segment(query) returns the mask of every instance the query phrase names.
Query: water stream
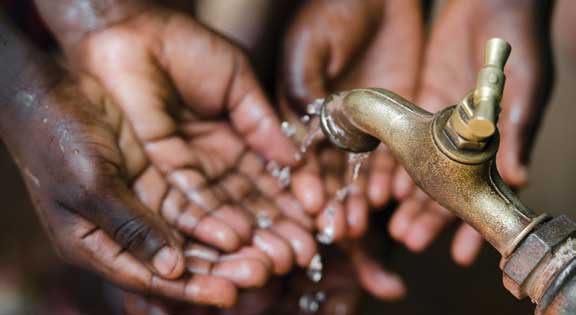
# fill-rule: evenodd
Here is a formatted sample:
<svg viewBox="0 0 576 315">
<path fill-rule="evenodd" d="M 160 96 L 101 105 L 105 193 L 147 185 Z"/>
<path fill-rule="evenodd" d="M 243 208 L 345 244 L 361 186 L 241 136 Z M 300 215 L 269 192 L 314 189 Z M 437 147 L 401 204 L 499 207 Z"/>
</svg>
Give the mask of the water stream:
<svg viewBox="0 0 576 315">
<path fill-rule="evenodd" d="M 354 192 L 355 187 L 354 184 L 360 173 L 364 161 L 369 157 L 369 153 L 347 153 L 347 164 L 343 187 L 340 188 L 324 210 L 324 214 L 328 220 L 328 224 L 315 236 L 319 242 L 326 245 L 332 244 L 334 238 L 335 222 L 335 206 L 339 204 L 343 205 L 349 195 Z M 307 106 L 307 114 L 300 118 L 300 122 L 305 126 L 306 130 L 305 134 L 299 143 L 299 151 L 296 156 L 298 160 L 305 158 L 311 146 L 323 136 L 320 124 L 320 112 L 324 101 L 320 99 L 315 101 Z M 299 300 L 299 306 L 303 312 L 312 314 L 317 312 L 327 297 L 325 292 L 318 290 L 316 292 L 303 294 Z M 266 167 L 269 173 L 278 180 L 279 184 L 283 187 L 288 187 L 290 184 L 290 178 L 291 168 L 281 166 L 272 160 Z M 321 254 L 317 254 L 312 260 L 307 271 L 308 278 L 314 283 L 319 283 L 323 277 L 323 264 Z M 285 136 L 289 138 L 294 139 L 297 133 L 296 127 L 287 122 L 282 122 L 281 127 Z"/>
</svg>

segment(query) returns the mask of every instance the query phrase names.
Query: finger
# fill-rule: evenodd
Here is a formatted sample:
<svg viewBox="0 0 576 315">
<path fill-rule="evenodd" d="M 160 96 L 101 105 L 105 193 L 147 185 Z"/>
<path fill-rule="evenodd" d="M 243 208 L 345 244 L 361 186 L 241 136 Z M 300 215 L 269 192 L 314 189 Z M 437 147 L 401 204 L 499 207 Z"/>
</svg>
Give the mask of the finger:
<svg viewBox="0 0 576 315">
<path fill-rule="evenodd" d="M 311 234 L 296 224 L 287 220 L 281 220 L 274 225 L 272 229 L 280 236 L 282 237 L 290 244 L 295 256 L 295 260 L 298 265 L 302 267 L 308 267 L 312 259 L 317 253 L 317 246 Z"/>
<path fill-rule="evenodd" d="M 283 215 L 297 223 L 307 230 L 312 231 L 314 227 L 314 222 L 312 218 L 306 213 L 302 205 L 289 193 L 283 193 L 276 197 L 276 202 L 277 206 L 281 209 Z"/>
<path fill-rule="evenodd" d="M 235 47 L 191 19 L 183 17 L 174 19 L 172 26 L 178 27 L 178 32 L 172 32 L 169 38 L 164 41 L 164 49 L 156 51 L 158 60 L 171 77 L 173 82 L 186 104 L 190 106 L 193 111 L 201 116 L 209 116 L 214 117 L 223 113 L 227 112 L 235 129 L 252 148 L 268 159 L 277 161 L 282 164 L 294 164 L 296 149 L 282 133 L 279 121 L 275 115 L 252 71 L 247 58 Z M 211 52 L 210 59 L 204 55 L 207 50 Z M 203 60 L 199 64 L 190 60 Z M 204 83 L 198 88 L 200 82 Z"/>
<path fill-rule="evenodd" d="M 234 284 L 240 288 L 249 288 L 262 287 L 265 283 L 268 277 L 268 271 L 265 265 L 256 259 L 244 258 L 234 255 L 230 256 L 222 256 L 218 262 L 214 264 L 211 273 L 212 275 L 222 277 L 231 280 Z"/>
<path fill-rule="evenodd" d="M 380 22 L 378 18 L 358 22 L 355 15 L 349 12 L 360 12 L 367 13 L 361 10 L 366 8 L 365 3 L 349 2 L 332 2 L 310 2 L 305 4 L 296 18 L 286 37 L 284 45 L 283 76 L 284 83 L 283 90 L 289 101 L 298 108 L 302 109 L 316 99 L 325 97 L 326 93 L 327 81 L 339 77 L 349 64 L 352 58 L 371 36 L 376 26 Z M 332 36 L 325 36 L 329 31 Z M 365 16 L 373 17 L 373 13 Z M 329 15 L 330 19 L 322 18 Z M 340 23 L 330 23 L 336 20 Z"/>
<path fill-rule="evenodd" d="M 245 210 L 246 212 L 250 213 L 254 216 L 255 220 L 256 226 L 263 229 L 267 229 L 275 223 L 278 219 L 282 217 L 281 212 L 272 201 L 265 197 L 261 195 L 255 190 L 251 195 L 242 200 L 241 205 Z"/>
<path fill-rule="evenodd" d="M 320 173 L 318 162 L 313 154 L 309 154 L 304 164 L 295 171 L 292 177 L 292 181 L 291 188 L 292 192 L 296 198 L 302 205 L 305 211 L 313 215 L 317 215 L 322 209 L 326 201 L 326 191 Z"/>
<path fill-rule="evenodd" d="M 230 252 L 240 247 L 241 244 L 240 237 L 229 225 L 217 218 L 208 214 L 203 210 L 193 204 L 188 204 L 176 217 L 174 224 L 180 231 L 205 243 L 216 247 L 226 252 Z"/>
<path fill-rule="evenodd" d="M 440 233 L 444 227 L 453 220 L 454 216 L 445 209 L 435 202 L 430 200 L 427 205 L 425 210 L 416 217 L 411 225 L 409 232 L 405 235 L 404 240 L 405 245 L 411 250 L 415 252 L 420 252 L 427 248 L 430 244 Z"/>
<path fill-rule="evenodd" d="M 218 261 L 220 256 L 219 252 L 216 250 L 200 244 L 189 243 L 185 246 L 184 253 L 186 260 L 186 267 L 189 272 L 194 274 L 209 275 L 213 267 L 214 263 Z"/>
<path fill-rule="evenodd" d="M 409 233 L 412 224 L 415 219 L 424 209 L 424 202 L 425 198 L 422 192 L 417 191 L 414 197 L 409 198 L 401 203 L 398 208 L 393 214 L 389 224 L 389 231 L 391 236 L 396 240 L 403 243 L 405 237 Z"/>
<path fill-rule="evenodd" d="M 357 238 L 361 236 L 366 232 L 368 225 L 368 214 L 369 212 L 368 203 L 364 195 L 360 189 L 353 189 L 353 191 L 348 197 L 346 201 L 347 218 L 346 222 L 348 227 L 348 236 L 353 238 Z M 358 178 L 357 183 L 353 186 L 363 186 L 362 182 L 365 180 Z"/>
<path fill-rule="evenodd" d="M 80 205 L 76 202 L 67 202 L 68 208 L 78 213 L 85 214 L 88 219 L 95 223 L 113 238 L 116 243 L 152 268 L 160 275 L 167 278 L 176 278 L 183 272 L 184 262 L 180 248 L 165 222 L 151 210 L 145 207 L 133 194 L 121 179 L 108 177 L 105 181 L 94 185 L 89 193 L 85 193 Z M 76 192 L 71 192 L 70 196 L 78 196 Z"/>
<path fill-rule="evenodd" d="M 546 104 L 548 93 L 537 82 L 538 75 L 530 73 L 517 74 L 513 67 L 507 81 L 506 93 L 503 99 L 505 102 L 502 106 L 503 110 L 499 120 L 499 126 L 501 130 L 501 144 L 499 153 L 497 157 L 497 161 L 501 175 L 508 184 L 519 188 L 525 185 L 527 181 L 527 168 L 526 164 L 527 158 L 533 137 L 540 122 L 542 113 Z"/>
<path fill-rule="evenodd" d="M 166 194 L 168 190 L 168 186 L 162 175 L 155 167 L 149 166 L 135 181 L 133 185 L 133 190 L 139 200 L 147 207 L 155 212 L 159 212 L 163 201 L 162 199 Z"/>
<path fill-rule="evenodd" d="M 372 157 L 370 161 L 370 172 L 367 190 L 367 195 L 371 205 L 378 208 L 383 206 L 390 200 L 392 193 L 392 186 L 393 174 L 396 162 L 382 144 L 379 148 L 372 153 Z"/>
<path fill-rule="evenodd" d="M 359 279 L 363 287 L 370 293 L 376 297 L 383 300 L 398 300 L 404 297 L 406 293 L 406 288 L 401 278 L 396 274 L 385 269 L 376 261 L 367 255 L 361 247 L 356 246 L 352 251 L 352 261 Z"/>
<path fill-rule="evenodd" d="M 152 294 L 183 301 L 220 306 L 230 306 L 236 301 L 236 289 L 232 283 L 227 280 L 218 277 L 197 275 L 176 280 L 169 280 L 161 278 L 154 274 L 121 246 L 113 240 L 104 231 L 78 217 L 74 223 L 74 230 L 69 233 L 65 233 L 60 242 L 68 251 L 72 248 L 80 249 L 64 255 L 73 257 L 72 261 L 77 265 L 83 267 L 88 267 L 98 272 L 114 283 L 126 289 L 145 294 Z"/>
<path fill-rule="evenodd" d="M 253 216 L 252 217 L 242 209 L 240 207 L 229 205 L 223 205 L 212 214 L 212 215 L 228 225 L 239 237 L 240 241 L 245 244 L 251 240 L 252 236 L 252 228 L 254 224 Z"/>
<path fill-rule="evenodd" d="M 232 82 L 230 93 L 230 101 L 229 106 L 230 116 L 235 127 L 243 139 L 257 152 L 269 160 L 273 160 L 283 165 L 293 165 L 297 163 L 296 157 L 297 149 L 283 133 L 280 127 L 280 122 L 265 98 L 264 94 L 251 71 L 247 62 L 243 57 L 238 63 L 238 68 Z"/>
<path fill-rule="evenodd" d="M 253 243 L 256 247 L 268 255 L 272 261 L 274 266 L 274 273 L 277 275 L 282 275 L 288 272 L 291 268 L 294 262 L 294 255 L 290 244 L 285 240 L 270 231 L 259 229 L 254 233 Z"/>
<path fill-rule="evenodd" d="M 243 247 L 238 251 L 234 253 L 225 255 L 223 259 L 230 259 L 230 260 L 238 258 L 243 259 L 250 259 L 255 260 L 261 263 L 265 267 L 269 275 L 273 272 L 274 265 L 272 259 L 264 252 L 257 247 L 253 245 Z"/>
<path fill-rule="evenodd" d="M 227 206 L 223 202 L 226 196 L 216 187 L 206 187 L 207 181 L 199 171 L 190 169 L 179 169 L 172 172 L 167 180 L 182 193 L 178 193 L 174 190 L 169 192 L 163 205 L 162 212 L 166 219 L 183 232 L 227 252 L 237 249 L 243 241 L 250 240 L 251 228 L 251 218 Z M 187 200 L 182 200 L 184 195 Z"/>
<path fill-rule="evenodd" d="M 467 224 L 463 223 L 458 229 L 452 243 L 451 251 L 454 261 L 463 266 L 468 266 L 472 264 L 479 254 L 481 250 L 483 244 L 483 240 L 481 236 L 477 231 Z"/>
<path fill-rule="evenodd" d="M 393 182 L 394 180 L 393 192 L 395 197 L 400 200 L 403 200 L 409 196 L 413 192 L 416 187 L 411 177 L 407 172 L 404 167 L 398 167 L 395 172 Z"/>
<path fill-rule="evenodd" d="M 328 46 L 325 40 L 310 35 L 311 32 L 304 32 L 297 28 L 291 28 L 286 38 L 284 53 L 283 86 L 282 93 L 287 98 L 289 103 L 301 112 L 306 112 L 306 106 L 315 100 L 326 96 L 326 66 L 329 53 Z M 294 24 L 303 23 L 308 23 L 305 21 L 301 22 L 297 20 Z"/>
</svg>

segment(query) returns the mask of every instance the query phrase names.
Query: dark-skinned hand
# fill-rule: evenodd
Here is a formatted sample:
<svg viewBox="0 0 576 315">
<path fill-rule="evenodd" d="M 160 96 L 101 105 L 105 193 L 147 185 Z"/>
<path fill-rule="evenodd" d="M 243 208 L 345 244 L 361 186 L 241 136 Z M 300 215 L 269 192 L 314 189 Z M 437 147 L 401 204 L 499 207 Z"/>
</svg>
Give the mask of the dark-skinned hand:
<svg viewBox="0 0 576 315">
<path fill-rule="evenodd" d="M 246 58 L 241 51 L 185 14 L 160 7 L 143 5 L 130 9 L 125 18 L 95 30 L 86 31 L 82 36 L 69 35 L 56 20 L 51 25 L 62 44 L 74 70 L 85 80 L 95 80 L 106 95 L 113 99 L 125 113 L 150 162 L 132 187 L 142 201 L 177 230 L 192 239 L 185 249 L 187 270 L 195 274 L 218 276 L 229 279 L 237 287 L 261 286 L 270 274 L 286 274 L 294 264 L 306 267 L 316 252 L 316 245 L 310 233 L 313 223 L 296 200 L 268 173 L 266 160 L 286 164 L 295 164 L 294 148 L 281 132 L 280 125 L 253 74 Z M 234 302 L 235 295 L 222 292 L 227 306 Z M 54 17 L 50 7 L 44 7 L 43 12 L 49 23 Z"/>
<path fill-rule="evenodd" d="M 297 113 L 302 113 L 306 105 L 335 91 L 369 87 L 382 87 L 392 90 L 409 99 L 414 99 L 422 49 L 423 25 L 419 1 L 347 0 L 320 0 L 306 3 L 293 21 L 284 44 L 283 82 L 280 91 L 285 113 L 293 122 L 295 114 L 290 112 L 289 107 Z M 382 207 L 393 197 L 405 197 L 411 192 L 413 184 L 409 176 L 395 161 L 383 146 L 373 153 L 368 163 L 369 177 L 363 171 L 355 183 L 352 192 L 342 204 L 334 201 L 337 191 L 343 187 L 349 173 L 346 156 L 335 148 L 322 144 L 306 155 L 306 165 L 293 176 L 293 191 L 307 210 L 318 216 L 316 223 L 320 231 L 330 228 L 333 241 L 360 237 L 366 231 L 369 206 Z M 389 284 L 370 283 L 370 277 L 361 277 L 364 285 L 373 294 L 382 298 L 395 299 L 404 294 L 403 284 L 395 277 L 375 277 Z M 358 269 L 372 272 L 376 271 L 378 264 L 360 253 L 353 256 L 363 258 L 354 260 Z"/>
</svg>

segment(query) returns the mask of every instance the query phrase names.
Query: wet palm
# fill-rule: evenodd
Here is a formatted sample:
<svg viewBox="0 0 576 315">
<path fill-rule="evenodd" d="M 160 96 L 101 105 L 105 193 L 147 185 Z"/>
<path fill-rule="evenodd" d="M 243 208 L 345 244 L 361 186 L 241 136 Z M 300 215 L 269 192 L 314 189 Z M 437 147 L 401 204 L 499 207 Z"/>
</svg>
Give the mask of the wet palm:
<svg viewBox="0 0 576 315">
<path fill-rule="evenodd" d="M 142 11 L 121 22 L 99 30 L 87 33 L 77 42 L 64 45 L 74 69 L 88 80 L 95 80 L 125 113 L 150 162 L 133 183 L 134 191 L 149 208 L 159 213 L 177 230 L 190 237 L 187 264 L 191 273 L 223 277 L 231 280 L 238 287 L 261 286 L 271 273 L 284 274 L 295 264 L 307 266 L 317 249 L 309 230 L 312 226 L 310 219 L 295 200 L 266 169 L 268 160 L 284 164 L 294 164 L 294 149 L 281 132 L 280 125 L 252 73 L 245 57 L 240 51 L 184 14 L 159 8 Z M 233 302 L 233 296 L 225 304 Z"/>
<path fill-rule="evenodd" d="M 372 86 L 390 89 L 411 100 L 415 96 L 423 33 L 419 1 L 390 1 L 368 0 L 356 1 L 342 0 L 334 1 L 324 0 L 307 3 L 299 13 L 289 31 L 285 42 L 284 73 L 281 98 L 287 107 L 301 109 L 316 99 L 325 97 L 331 92 Z M 357 238 L 366 231 L 368 218 L 368 206 L 382 207 L 394 196 L 401 198 L 409 195 L 414 185 L 409 176 L 383 147 L 375 151 L 355 183 L 351 193 L 343 203 L 335 202 L 337 192 L 345 185 L 349 172 L 346 154 L 328 144 L 322 143 L 307 155 L 306 165 L 293 176 L 293 191 L 307 210 L 318 215 L 316 224 L 320 231 L 328 231 L 329 239 L 336 241 L 349 237 Z M 365 286 L 374 294 L 383 298 L 397 298 L 404 294 L 403 283 L 396 277 L 392 277 L 384 270 L 379 270 L 368 255 L 354 255 L 367 258 L 355 260 L 359 274 L 379 274 L 391 285 L 385 286 L 371 284 L 369 277 L 361 277 Z"/>
</svg>

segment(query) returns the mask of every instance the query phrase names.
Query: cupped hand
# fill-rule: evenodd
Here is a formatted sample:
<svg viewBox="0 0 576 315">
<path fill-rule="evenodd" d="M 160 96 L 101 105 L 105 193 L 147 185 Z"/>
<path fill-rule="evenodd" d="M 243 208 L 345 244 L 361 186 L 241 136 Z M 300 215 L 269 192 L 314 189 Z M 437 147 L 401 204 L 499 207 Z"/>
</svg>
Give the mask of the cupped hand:
<svg viewBox="0 0 576 315">
<path fill-rule="evenodd" d="M 335 91 L 369 87 L 383 87 L 394 91 L 409 99 L 414 97 L 419 66 L 422 41 L 422 26 L 421 9 L 418 1 L 344 0 L 332 1 L 322 0 L 306 3 L 295 19 L 288 33 L 284 49 L 283 83 L 281 87 L 281 97 L 285 105 L 301 112 L 306 105 Z M 412 181 L 403 169 L 397 166 L 395 161 L 384 148 L 377 150 L 369 161 L 370 177 L 365 178 L 361 175 L 344 204 L 334 202 L 336 191 L 345 185 L 347 163 L 345 155 L 334 148 L 322 148 L 308 154 L 306 164 L 293 178 L 293 191 L 308 211 L 318 215 L 317 224 L 321 231 L 332 225 L 332 240 L 361 236 L 366 231 L 369 204 L 374 207 L 380 207 L 386 204 L 393 195 L 404 196 L 413 188 Z"/>
<path fill-rule="evenodd" d="M 141 202 L 132 191 L 132 183 L 141 181 L 150 163 L 124 114 L 107 97 L 100 97 L 93 93 L 88 98 L 63 72 L 54 74 L 52 68 L 51 75 L 65 77 L 49 87 L 45 93 L 29 93 L 24 91 L 16 96 L 25 105 L 18 107 L 21 112 L 18 117 L 3 124 L 2 134 L 21 170 L 38 213 L 57 251 L 64 260 L 99 273 L 109 280 L 124 288 L 145 294 L 152 294 L 199 303 L 210 303 L 218 305 L 230 305 L 236 296 L 235 287 L 228 281 L 218 277 L 195 275 L 181 276 L 185 268 L 185 260 L 179 239 L 172 234 L 162 218 Z"/>
<path fill-rule="evenodd" d="M 294 112 L 300 113 L 314 100 L 324 98 L 332 92 L 357 88 L 380 87 L 394 91 L 409 99 L 414 99 L 419 72 L 423 35 L 420 1 L 342 0 L 335 1 L 321 0 L 306 3 L 298 14 L 289 30 L 284 47 L 284 69 L 280 94 L 285 114 L 291 122 L 296 121 Z M 414 184 L 403 168 L 399 166 L 384 146 L 377 149 L 360 172 L 344 200 L 339 195 L 350 180 L 353 170 L 344 153 L 326 143 L 321 143 L 305 155 L 305 164 L 293 177 L 292 191 L 310 213 L 317 216 L 316 223 L 323 240 L 334 241 L 360 237 L 367 231 L 369 206 L 380 208 L 390 201 L 393 196 L 400 198 L 407 196 L 413 190 Z M 405 289 L 400 279 L 384 269 L 355 243 L 348 248 L 356 271 L 364 288 L 377 297 L 384 299 L 398 299 L 404 295 Z"/>
<path fill-rule="evenodd" d="M 191 238 L 193 249 L 185 251 L 187 270 L 194 274 L 224 279 L 237 287 L 261 286 L 270 274 L 285 274 L 295 265 L 307 267 L 316 252 L 316 245 L 310 231 L 314 224 L 296 200 L 269 171 L 274 161 L 279 165 L 294 165 L 295 148 L 282 134 L 280 124 L 252 72 L 245 56 L 240 50 L 183 13 L 156 7 L 144 9 L 120 22 L 86 34 L 73 44 L 64 45 L 74 69 L 84 78 L 96 81 L 108 96 L 117 103 L 133 126 L 137 138 L 150 162 L 133 184 L 136 194 L 150 209 L 158 213 L 174 228 Z"/>
<path fill-rule="evenodd" d="M 502 111 L 498 124 L 501 135 L 500 149 L 497 158 L 498 168 L 505 182 L 515 188 L 520 188 L 527 183 L 526 160 L 550 92 L 552 71 L 551 67 L 548 16 L 550 12 L 549 2 L 535 1 L 447 1 L 432 27 L 431 37 L 427 46 L 421 83 L 416 104 L 434 112 L 456 103 L 474 87 L 478 70 L 482 67 L 485 41 L 493 37 L 499 37 L 511 42 L 512 53 L 505 68 L 507 78 L 502 101 Z M 453 216 L 418 190 L 405 201 L 393 218 L 390 226 L 391 234 L 410 248 L 418 251 L 426 248 L 447 223 L 453 220 Z M 482 238 L 470 227 L 464 224 L 456 234 L 452 248 L 452 255 L 457 262 L 464 265 L 472 263 L 481 248 Z"/>
</svg>

